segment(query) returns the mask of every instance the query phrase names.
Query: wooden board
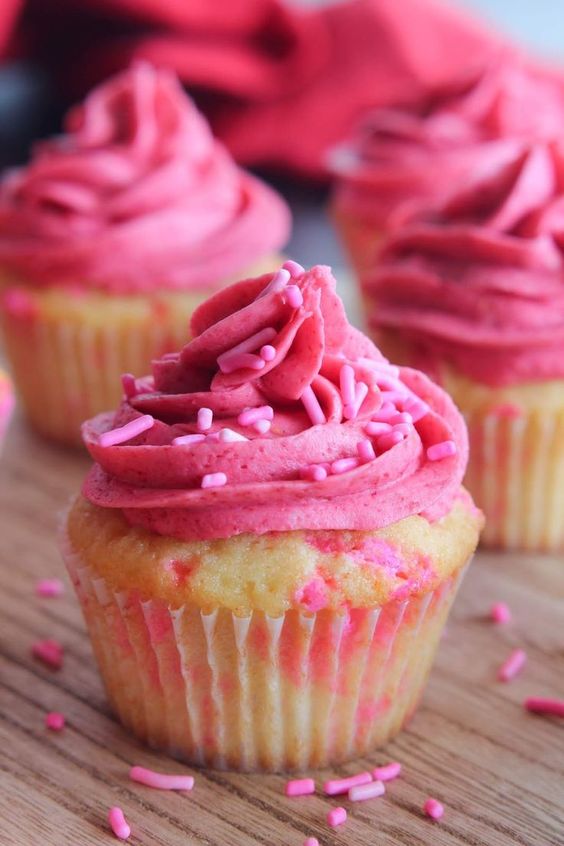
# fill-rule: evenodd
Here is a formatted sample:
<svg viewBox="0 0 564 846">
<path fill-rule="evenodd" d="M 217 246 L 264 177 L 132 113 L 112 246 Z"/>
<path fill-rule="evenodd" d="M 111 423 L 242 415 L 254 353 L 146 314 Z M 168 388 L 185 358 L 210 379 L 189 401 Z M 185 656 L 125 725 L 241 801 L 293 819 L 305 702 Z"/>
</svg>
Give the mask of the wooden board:
<svg viewBox="0 0 564 846">
<path fill-rule="evenodd" d="M 110 805 L 122 806 L 133 830 L 130 843 L 151 846 L 206 844 L 213 846 L 301 846 L 306 836 L 316 835 L 322 845 L 349 844 L 356 846 L 515 846 L 554 846 L 564 844 L 564 721 L 529 715 L 521 705 L 527 695 L 564 696 L 564 559 L 556 557 L 480 554 L 470 570 L 454 610 L 422 706 L 409 727 L 386 750 L 338 769 L 335 774 L 350 774 L 395 758 L 403 763 L 403 777 L 388 786 L 386 797 L 350 807 L 349 821 L 335 832 L 324 822 L 329 808 L 337 803 L 320 795 L 292 800 L 283 797 L 284 778 L 195 771 L 197 785 L 190 795 L 167 794 L 132 784 L 126 775 L 132 763 L 172 772 L 186 772 L 180 764 L 145 749 L 120 728 L 107 707 L 78 607 L 70 588 L 61 599 L 38 599 L 33 591 L 38 577 L 64 576 L 56 542 L 57 515 L 77 488 L 88 464 L 87 458 L 40 442 L 19 423 L 12 426 L 0 465 L 0 839 L 2 846 L 64 846 L 116 843 L 105 822 Z M 57 637 L 67 650 L 63 670 L 53 673 L 31 658 L 30 648 L 35 639 Z M 515 645 L 525 648 L 530 661 L 520 677 L 505 685 L 496 681 L 496 670 Z M 486 618 L 488 609 L 495 600 L 507 601 L 515 615 L 511 625 L 495 626 Z M 447 810 L 439 824 L 426 820 L 420 809 L 428 796 L 439 797 Z M 69 726 L 59 735 L 45 729 L 43 720 L 49 709 L 65 713 Z"/>
</svg>

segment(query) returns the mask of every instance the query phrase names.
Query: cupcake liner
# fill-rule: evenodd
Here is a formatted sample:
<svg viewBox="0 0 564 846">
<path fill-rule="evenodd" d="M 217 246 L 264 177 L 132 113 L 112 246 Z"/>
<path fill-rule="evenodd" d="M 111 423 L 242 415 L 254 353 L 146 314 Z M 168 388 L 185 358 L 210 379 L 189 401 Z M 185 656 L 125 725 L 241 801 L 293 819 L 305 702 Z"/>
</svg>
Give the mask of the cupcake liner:
<svg viewBox="0 0 564 846">
<path fill-rule="evenodd" d="M 503 407 L 498 411 L 465 413 L 470 442 L 470 459 L 465 484 L 487 518 L 482 540 L 485 545 L 537 551 L 555 551 L 564 549 L 564 410 L 518 409 L 515 415 L 505 413 Z"/>
<path fill-rule="evenodd" d="M 307 614 L 292 610 L 275 619 L 259 611 L 242 618 L 225 609 L 203 610 L 191 604 L 175 609 L 132 593 L 112 592 L 67 546 L 65 560 L 79 597 L 110 702 L 124 725 L 151 746 L 193 764 L 247 771 L 306 770 L 362 755 L 393 737 L 416 708 L 449 610 L 465 568 L 460 569 L 431 592 L 373 609 L 354 609 L 344 615 L 329 611 Z"/>
</svg>

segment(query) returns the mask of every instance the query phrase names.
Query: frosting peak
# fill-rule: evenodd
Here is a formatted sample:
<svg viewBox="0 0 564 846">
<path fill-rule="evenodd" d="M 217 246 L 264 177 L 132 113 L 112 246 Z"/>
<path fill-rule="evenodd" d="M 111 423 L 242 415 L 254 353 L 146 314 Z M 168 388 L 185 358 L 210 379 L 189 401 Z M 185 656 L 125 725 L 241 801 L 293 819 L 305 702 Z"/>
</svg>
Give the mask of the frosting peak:
<svg viewBox="0 0 564 846">
<path fill-rule="evenodd" d="M 122 509 L 129 523 L 181 538 L 220 538 L 239 533 L 331 528 L 370 529 L 382 527 L 409 515 L 421 513 L 433 519 L 446 513 L 459 486 L 466 464 L 466 437 L 463 422 L 447 396 L 420 372 L 392 367 L 367 338 L 348 324 L 330 269 L 319 265 L 308 272 L 292 261 L 276 273 L 240 282 L 215 294 L 197 309 L 192 320 L 193 339 L 180 352 L 155 361 L 152 378 L 124 381 L 126 397 L 116 414 L 100 415 L 83 426 L 84 441 L 97 464 L 85 483 L 84 494 L 97 505 Z"/>
<path fill-rule="evenodd" d="M 0 263 L 30 282 L 38 285 L 78 283 L 118 293 L 151 289 L 157 286 L 183 289 L 220 283 L 255 260 L 279 249 L 288 237 L 289 215 L 283 200 L 264 184 L 238 168 L 221 144 L 215 141 L 208 126 L 172 74 L 140 62 L 93 91 L 82 104 L 69 111 L 65 123 L 66 135 L 38 144 L 28 167 L 9 172 L 0 188 Z"/>
</svg>

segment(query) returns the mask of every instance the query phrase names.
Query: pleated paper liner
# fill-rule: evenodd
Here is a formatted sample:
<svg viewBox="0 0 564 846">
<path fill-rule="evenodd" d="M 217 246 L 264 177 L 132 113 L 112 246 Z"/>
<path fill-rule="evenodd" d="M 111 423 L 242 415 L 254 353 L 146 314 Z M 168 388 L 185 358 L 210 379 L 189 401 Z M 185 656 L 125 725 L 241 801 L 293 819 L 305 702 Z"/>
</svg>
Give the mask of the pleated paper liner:
<svg viewBox="0 0 564 846">
<path fill-rule="evenodd" d="M 206 613 L 194 605 L 171 609 L 160 601 L 143 601 L 136 594 L 115 593 L 67 548 L 65 560 L 78 593 L 108 697 L 123 724 L 148 745 L 192 764 L 246 771 L 306 770 L 361 756 L 391 739 L 415 711 L 450 607 L 463 574 L 462 567 L 432 592 L 372 609 L 354 609 L 347 614 L 325 611 L 308 614 L 293 610 L 276 619 L 259 612 L 240 618 L 225 608 Z"/>
</svg>

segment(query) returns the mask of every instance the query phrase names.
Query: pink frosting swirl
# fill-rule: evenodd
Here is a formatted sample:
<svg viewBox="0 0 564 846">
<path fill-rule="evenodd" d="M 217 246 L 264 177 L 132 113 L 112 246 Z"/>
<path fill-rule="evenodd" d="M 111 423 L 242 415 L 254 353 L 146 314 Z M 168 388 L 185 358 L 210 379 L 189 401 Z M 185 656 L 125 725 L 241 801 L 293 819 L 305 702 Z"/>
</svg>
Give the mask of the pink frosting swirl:
<svg viewBox="0 0 564 846">
<path fill-rule="evenodd" d="M 225 149 L 213 137 L 208 126 L 172 74 L 139 63 L 94 90 L 83 103 L 67 114 L 66 135 L 39 144 L 28 167 L 8 173 L 0 187 L 0 265 L 36 285 L 81 284 L 115 293 L 144 291 L 156 288 L 185 289 L 216 285 L 284 245 L 289 232 L 289 212 L 283 200 L 265 184 L 237 167 Z"/>
<path fill-rule="evenodd" d="M 336 199 L 343 209 L 347 208 L 380 226 L 388 223 L 395 210 L 414 199 L 435 202 L 443 200 L 453 184 L 464 181 L 496 155 L 496 145 L 491 142 L 501 138 L 549 139 L 559 137 L 564 130 L 564 96 L 561 85 L 554 80 L 526 69 L 513 58 L 502 56 L 478 77 L 472 79 L 463 86 L 438 92 L 418 109 L 385 109 L 377 111 L 364 120 L 355 138 L 348 144 L 334 151 L 332 158 L 333 170 L 339 179 Z"/>
<path fill-rule="evenodd" d="M 96 464 L 85 481 L 84 494 L 93 504 L 122 510 L 128 522 L 178 538 L 221 538 L 244 532 L 259 533 L 297 529 L 376 529 L 417 513 L 436 520 L 449 510 L 460 486 L 468 454 L 463 420 L 445 393 L 416 370 L 393 368 L 366 337 L 348 324 L 330 269 L 319 265 L 308 271 L 291 262 L 275 274 L 242 281 L 217 293 L 195 311 L 192 322 L 193 340 L 180 351 L 154 363 L 153 377 L 126 384 L 127 397 L 117 412 L 101 415 L 83 425 L 83 438 Z M 132 439 L 117 444 L 114 428 L 132 423 Z M 117 432 L 118 442 L 128 437 Z"/>
<path fill-rule="evenodd" d="M 383 244 L 378 267 L 363 280 L 365 293 L 375 304 L 369 321 L 377 328 L 391 329 L 409 341 L 425 358 L 434 373 L 433 362 L 448 361 L 466 375 L 488 385 L 505 385 L 564 376 L 564 205 L 561 191 L 564 184 L 564 158 L 557 144 L 527 145 L 517 141 L 500 146 L 498 158 L 476 174 L 474 180 L 460 187 L 438 210 L 414 214 Z"/>
</svg>

